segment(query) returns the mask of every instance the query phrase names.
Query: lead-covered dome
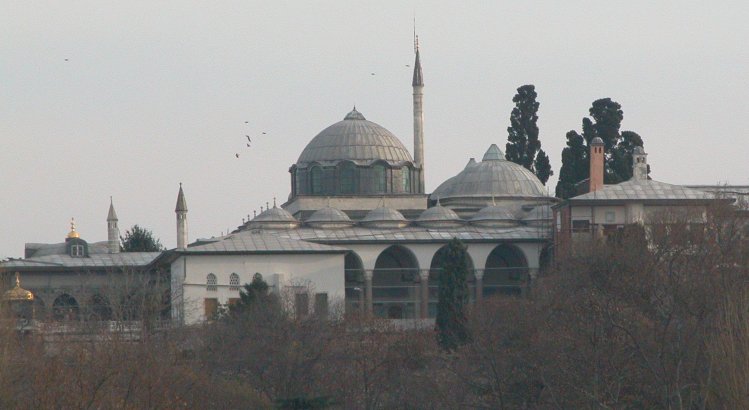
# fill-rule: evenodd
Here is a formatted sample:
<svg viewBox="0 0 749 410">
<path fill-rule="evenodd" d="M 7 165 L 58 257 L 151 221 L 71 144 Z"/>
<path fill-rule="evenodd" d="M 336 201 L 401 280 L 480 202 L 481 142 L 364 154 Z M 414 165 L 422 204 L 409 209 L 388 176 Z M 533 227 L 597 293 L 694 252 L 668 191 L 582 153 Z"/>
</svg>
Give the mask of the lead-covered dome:
<svg viewBox="0 0 749 410">
<path fill-rule="evenodd" d="M 298 227 L 299 221 L 292 216 L 289 212 L 282 208 L 277 207 L 274 203 L 273 208 L 266 209 L 266 210 L 258 215 L 249 222 L 250 228 L 279 229 L 289 229 Z"/>
<path fill-rule="evenodd" d="M 354 224 L 347 214 L 340 210 L 329 206 L 327 206 L 314 212 L 305 222 L 309 225 L 315 228 L 321 228 L 325 229 L 349 227 Z"/>
<path fill-rule="evenodd" d="M 492 144 L 485 154 L 481 162 L 477 163 L 470 162 L 459 174 L 445 181 L 430 195 L 434 198 L 438 198 L 446 204 L 451 203 L 450 199 L 467 198 L 482 198 L 486 200 L 497 199 L 519 199 L 546 196 L 545 189 L 540 180 L 530 171 L 522 166 L 506 160 L 502 152 L 496 145 Z"/>
<path fill-rule="evenodd" d="M 382 228 L 401 228 L 407 226 L 408 222 L 402 214 L 397 210 L 383 206 L 372 210 L 361 220 L 361 224 L 367 227 Z"/>
<path fill-rule="evenodd" d="M 412 162 L 412 157 L 400 140 L 393 134 L 383 127 L 368 120 L 355 108 L 340 121 L 326 128 L 316 135 L 303 150 L 297 162 L 299 168 L 315 162 L 325 165 L 342 161 L 351 161 L 358 165 L 367 165 L 375 161 L 380 160 L 393 164 Z"/>
<path fill-rule="evenodd" d="M 438 200 L 437 205 L 427 209 L 421 213 L 416 222 L 419 226 L 423 226 L 429 228 L 452 227 L 461 226 L 464 221 L 451 209 L 441 206 Z"/>
</svg>

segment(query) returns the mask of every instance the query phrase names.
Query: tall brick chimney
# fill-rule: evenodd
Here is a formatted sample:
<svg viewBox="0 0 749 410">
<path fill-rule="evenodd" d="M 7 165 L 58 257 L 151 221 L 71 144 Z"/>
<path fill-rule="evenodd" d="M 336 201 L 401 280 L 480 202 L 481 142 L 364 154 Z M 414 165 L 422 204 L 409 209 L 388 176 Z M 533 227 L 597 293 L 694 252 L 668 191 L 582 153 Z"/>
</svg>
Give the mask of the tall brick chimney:
<svg viewBox="0 0 749 410">
<path fill-rule="evenodd" d="M 604 141 L 599 137 L 595 137 L 590 143 L 590 161 L 589 192 L 593 192 L 602 189 L 604 185 Z"/>
</svg>

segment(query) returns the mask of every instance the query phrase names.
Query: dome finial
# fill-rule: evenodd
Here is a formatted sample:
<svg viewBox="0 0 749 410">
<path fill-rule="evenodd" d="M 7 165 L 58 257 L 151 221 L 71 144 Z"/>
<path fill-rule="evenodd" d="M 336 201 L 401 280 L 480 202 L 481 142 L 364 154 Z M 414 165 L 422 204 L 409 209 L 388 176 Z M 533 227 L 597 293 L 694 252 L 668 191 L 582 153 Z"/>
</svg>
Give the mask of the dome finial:
<svg viewBox="0 0 749 410">
<path fill-rule="evenodd" d="M 344 118 L 344 120 L 366 120 L 364 116 L 358 111 L 357 110 L 355 105 L 354 104 L 353 110 L 347 114 Z"/>
<path fill-rule="evenodd" d="M 80 236 L 78 232 L 76 230 L 74 217 L 71 217 L 70 227 L 71 229 L 67 236 L 69 238 L 79 238 Z"/>
<path fill-rule="evenodd" d="M 273 208 L 276 208 L 277 207 L 276 202 L 276 197 L 273 197 L 273 204 L 274 204 Z"/>
<path fill-rule="evenodd" d="M 491 145 L 484 155 L 481 161 L 503 160 L 505 160 L 504 154 L 502 152 L 496 144 L 491 144 Z"/>
</svg>

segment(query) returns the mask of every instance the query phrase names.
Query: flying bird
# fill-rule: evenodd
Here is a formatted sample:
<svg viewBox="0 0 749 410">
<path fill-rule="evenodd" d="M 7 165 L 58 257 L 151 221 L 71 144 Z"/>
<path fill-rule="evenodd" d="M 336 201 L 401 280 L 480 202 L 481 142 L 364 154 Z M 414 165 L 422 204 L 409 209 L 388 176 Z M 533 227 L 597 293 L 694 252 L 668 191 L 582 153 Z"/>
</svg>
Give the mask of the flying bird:
<svg viewBox="0 0 749 410">
<path fill-rule="evenodd" d="M 250 143 L 252 142 L 250 136 L 248 135 L 246 135 L 246 137 Z"/>
<path fill-rule="evenodd" d="M 265 133 L 267 132 L 262 132 L 263 135 L 267 134 Z"/>
<path fill-rule="evenodd" d="M 246 124 L 247 124 L 250 122 L 248 121 L 243 122 Z"/>
<path fill-rule="evenodd" d="M 405 67 L 410 67 L 410 65 L 406 64 Z"/>
<path fill-rule="evenodd" d="M 65 58 L 64 61 L 66 61 L 66 62 L 70 60 L 67 58 Z"/>
<path fill-rule="evenodd" d="M 376 74 L 373 72 L 370 74 L 373 76 Z"/>
<path fill-rule="evenodd" d="M 247 147 L 251 147 L 251 146 L 248 142 L 247 145 L 246 143 Z"/>
<path fill-rule="evenodd" d="M 239 153 L 235 153 L 236 158 L 239 158 Z"/>
</svg>

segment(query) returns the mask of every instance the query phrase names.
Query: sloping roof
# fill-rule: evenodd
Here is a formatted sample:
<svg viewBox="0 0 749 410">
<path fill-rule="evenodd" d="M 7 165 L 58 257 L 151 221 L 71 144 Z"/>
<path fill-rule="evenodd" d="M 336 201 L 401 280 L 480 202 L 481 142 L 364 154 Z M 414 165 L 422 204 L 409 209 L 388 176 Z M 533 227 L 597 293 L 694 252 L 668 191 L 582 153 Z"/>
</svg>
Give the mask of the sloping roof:
<svg viewBox="0 0 749 410">
<path fill-rule="evenodd" d="M 378 242 L 408 243 L 417 242 L 439 242 L 449 240 L 455 237 L 468 242 L 501 241 L 507 240 L 518 241 L 536 241 L 549 239 L 549 231 L 534 227 L 520 226 L 505 228 L 496 228 L 472 226 L 461 226 L 453 228 L 439 228 L 433 229 L 415 226 L 411 226 L 403 228 L 385 229 L 358 227 L 359 226 L 334 230 L 307 228 L 293 229 L 275 232 L 279 237 L 331 244 Z"/>
<path fill-rule="evenodd" d="M 53 254 L 41 256 L 37 256 L 25 259 L 13 259 L 0 263 L 0 267 L 8 269 L 37 268 L 107 268 L 130 267 L 140 267 L 148 265 L 160 255 L 160 252 L 122 252 L 113 254 L 105 253 L 92 254 L 87 257 L 73 257 L 67 254 Z"/>
<path fill-rule="evenodd" d="M 707 200 L 714 199 L 714 196 L 702 191 L 697 190 L 678 185 L 674 185 L 653 180 L 643 180 L 632 179 L 615 185 L 605 185 L 603 189 L 577 196 L 569 199 L 570 202 L 595 200 L 599 201 L 603 200 L 618 201 L 660 201 L 683 200 Z"/>
<path fill-rule="evenodd" d="M 244 254 L 249 253 L 334 253 L 345 252 L 346 249 L 304 241 L 299 238 L 289 238 L 278 234 L 261 231 L 243 231 L 209 240 L 197 245 L 189 246 L 185 249 L 177 251 L 180 253 L 240 253 Z"/>
</svg>

